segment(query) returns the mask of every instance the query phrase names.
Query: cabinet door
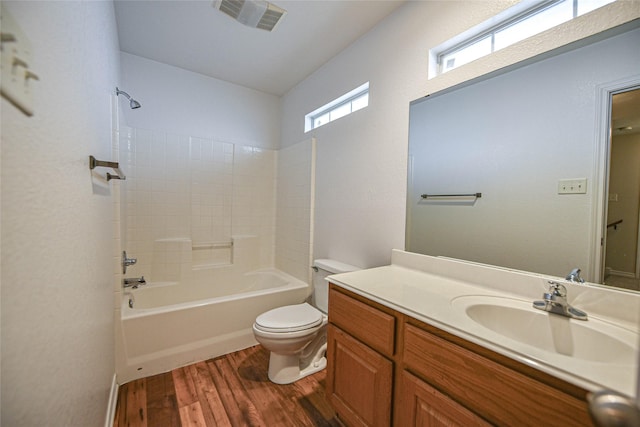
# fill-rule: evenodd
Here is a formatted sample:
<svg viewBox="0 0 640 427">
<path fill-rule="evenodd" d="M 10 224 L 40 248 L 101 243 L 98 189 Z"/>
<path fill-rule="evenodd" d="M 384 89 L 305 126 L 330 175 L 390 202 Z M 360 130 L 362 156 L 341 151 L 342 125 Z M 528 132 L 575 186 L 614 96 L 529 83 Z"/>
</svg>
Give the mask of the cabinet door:
<svg viewBox="0 0 640 427">
<path fill-rule="evenodd" d="M 328 343 L 327 356 L 328 360 L 327 381 L 327 392 L 330 400 L 342 421 L 349 426 L 390 426 L 393 367 L 392 362 L 330 323 L 328 327 Z"/>
<path fill-rule="evenodd" d="M 406 371 L 403 371 L 400 395 L 400 405 L 397 412 L 400 427 L 449 427 L 458 426 L 462 427 L 481 426 L 490 426 L 484 420 L 421 380 Z"/>
</svg>

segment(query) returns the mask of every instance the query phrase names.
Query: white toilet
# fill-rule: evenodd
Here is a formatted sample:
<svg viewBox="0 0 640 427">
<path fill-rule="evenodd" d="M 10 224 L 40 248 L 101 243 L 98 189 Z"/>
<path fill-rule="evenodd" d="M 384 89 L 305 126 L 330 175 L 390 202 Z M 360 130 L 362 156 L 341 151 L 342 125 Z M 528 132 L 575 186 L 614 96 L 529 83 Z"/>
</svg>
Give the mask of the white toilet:
<svg viewBox="0 0 640 427">
<path fill-rule="evenodd" d="M 257 341 L 271 352 L 270 356 L 268 376 L 271 381 L 278 384 L 289 384 L 325 368 L 327 363 L 325 355 L 327 339 L 326 332 L 328 305 L 328 284 L 325 279 L 327 275 L 359 270 L 359 268 L 330 259 L 320 259 L 314 261 L 312 305 L 305 303 L 280 307 L 266 312 L 258 316 L 253 326 L 254 335 Z"/>
</svg>

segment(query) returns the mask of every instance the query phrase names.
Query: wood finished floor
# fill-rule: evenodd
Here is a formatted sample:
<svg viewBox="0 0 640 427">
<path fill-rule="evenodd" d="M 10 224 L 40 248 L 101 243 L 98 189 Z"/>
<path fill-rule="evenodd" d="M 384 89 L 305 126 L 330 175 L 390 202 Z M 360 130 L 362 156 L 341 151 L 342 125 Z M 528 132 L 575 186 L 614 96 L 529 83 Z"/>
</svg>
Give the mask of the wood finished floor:
<svg viewBox="0 0 640 427">
<path fill-rule="evenodd" d="M 269 353 L 262 346 L 256 346 L 241 351 L 176 369 L 170 372 L 134 381 L 120 386 L 115 417 L 114 427 L 135 426 L 161 427 L 166 426 L 296 426 L 341 426 L 325 395 L 325 370 L 288 385 L 279 385 L 269 382 L 267 375 Z"/>
</svg>

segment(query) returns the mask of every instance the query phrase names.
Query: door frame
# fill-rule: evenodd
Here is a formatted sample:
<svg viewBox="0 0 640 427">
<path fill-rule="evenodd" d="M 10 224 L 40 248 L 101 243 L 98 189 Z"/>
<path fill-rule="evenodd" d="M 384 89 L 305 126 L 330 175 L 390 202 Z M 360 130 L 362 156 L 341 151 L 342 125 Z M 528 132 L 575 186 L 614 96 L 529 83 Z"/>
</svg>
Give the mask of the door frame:
<svg viewBox="0 0 640 427">
<path fill-rule="evenodd" d="M 596 93 L 596 132 L 594 180 L 594 208 L 591 235 L 592 248 L 590 260 L 590 275 L 595 283 L 603 283 L 605 266 L 609 185 L 610 157 L 612 138 L 612 125 L 611 121 L 612 99 L 614 95 L 633 90 L 640 89 L 640 76 L 634 76 L 596 86 Z M 639 269 L 638 263 L 636 263 L 636 273 Z M 636 258 L 640 258 L 639 253 Z"/>
</svg>

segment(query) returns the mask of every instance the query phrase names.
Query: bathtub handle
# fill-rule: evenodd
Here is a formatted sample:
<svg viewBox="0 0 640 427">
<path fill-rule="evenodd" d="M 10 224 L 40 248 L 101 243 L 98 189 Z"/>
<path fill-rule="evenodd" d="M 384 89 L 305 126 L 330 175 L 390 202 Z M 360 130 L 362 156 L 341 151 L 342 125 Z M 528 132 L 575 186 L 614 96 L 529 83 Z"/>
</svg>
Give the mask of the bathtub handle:
<svg viewBox="0 0 640 427">
<path fill-rule="evenodd" d="M 122 253 L 122 268 L 123 274 L 126 274 L 127 267 L 136 264 L 137 260 L 136 258 L 128 258 L 125 250 Z"/>
</svg>

